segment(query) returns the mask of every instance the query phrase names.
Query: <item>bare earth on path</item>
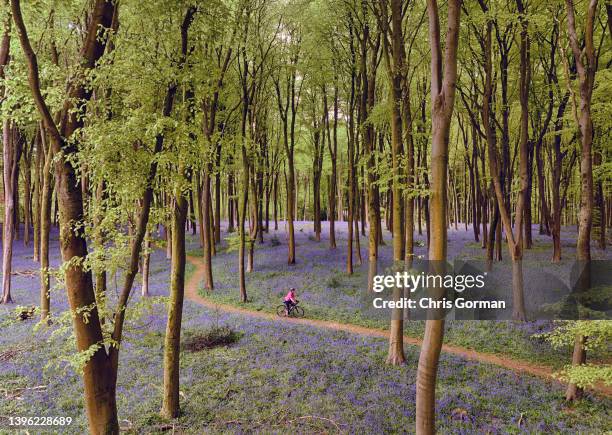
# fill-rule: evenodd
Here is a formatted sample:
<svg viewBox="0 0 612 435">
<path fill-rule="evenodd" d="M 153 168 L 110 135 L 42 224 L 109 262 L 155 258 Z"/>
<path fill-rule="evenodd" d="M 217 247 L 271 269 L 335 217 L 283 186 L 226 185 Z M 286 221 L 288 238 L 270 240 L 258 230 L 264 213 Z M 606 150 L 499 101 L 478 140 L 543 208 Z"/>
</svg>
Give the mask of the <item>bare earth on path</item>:
<svg viewBox="0 0 612 435">
<path fill-rule="evenodd" d="M 214 302 L 200 295 L 198 289 L 204 277 L 203 259 L 192 256 L 187 256 L 187 260 L 196 268 L 185 286 L 185 296 L 190 300 L 208 308 L 267 320 L 289 322 L 373 337 L 388 338 L 389 332 L 385 330 L 324 320 L 303 318 L 285 318 L 279 319 L 277 315 L 260 311 L 256 311 L 221 303 Z M 443 352 L 459 356 L 465 359 L 496 365 L 520 373 L 526 373 L 551 380 L 555 382 L 561 382 L 553 376 L 554 371 L 549 366 L 534 364 L 529 362 L 486 353 L 482 353 L 463 347 L 445 344 L 441 347 Z M 594 392 L 606 396 L 612 396 L 612 387 L 599 384 L 589 388 Z M 404 335 L 404 343 L 415 346 L 421 346 L 422 340 Z"/>
</svg>

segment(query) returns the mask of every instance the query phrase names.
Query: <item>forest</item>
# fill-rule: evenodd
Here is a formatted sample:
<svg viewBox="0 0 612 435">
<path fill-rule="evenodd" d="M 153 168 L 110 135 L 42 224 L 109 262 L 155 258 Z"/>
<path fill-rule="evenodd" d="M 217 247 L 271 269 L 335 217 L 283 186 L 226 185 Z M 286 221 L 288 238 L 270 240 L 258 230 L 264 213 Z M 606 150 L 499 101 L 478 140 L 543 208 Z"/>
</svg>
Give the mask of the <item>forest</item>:
<svg viewBox="0 0 612 435">
<path fill-rule="evenodd" d="M 612 253 L 612 100 L 612 2 L 593 0 L 0 0 L 0 114 L 2 137 L 2 288 L 0 298 L 0 432 L 100 434 L 137 433 L 606 433 L 612 426 Z M 508 309 L 470 311 L 470 321 L 458 310 L 431 309 L 423 313 L 392 304 L 372 308 L 373 296 L 396 302 L 418 297 L 400 284 L 377 288 L 389 274 L 424 275 L 423 269 L 437 275 L 475 273 L 482 293 L 453 286 L 464 297 L 503 298 Z M 441 283 L 423 289 L 437 302 L 449 296 Z"/>
</svg>

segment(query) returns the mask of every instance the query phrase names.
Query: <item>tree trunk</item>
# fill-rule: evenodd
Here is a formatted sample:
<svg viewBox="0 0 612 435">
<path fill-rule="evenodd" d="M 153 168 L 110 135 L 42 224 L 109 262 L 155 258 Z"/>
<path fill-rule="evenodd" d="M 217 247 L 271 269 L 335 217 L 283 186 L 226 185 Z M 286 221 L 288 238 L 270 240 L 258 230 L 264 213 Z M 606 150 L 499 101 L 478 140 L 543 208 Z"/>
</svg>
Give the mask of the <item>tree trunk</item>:
<svg viewBox="0 0 612 435">
<path fill-rule="evenodd" d="M 349 107 L 347 132 L 348 136 L 347 145 L 347 205 L 348 209 L 347 226 L 347 251 L 346 270 L 349 275 L 353 273 L 353 250 L 354 228 L 353 221 L 355 218 L 355 203 L 354 196 L 355 172 L 354 168 L 355 164 L 355 156 L 354 158 L 356 137 L 355 127 L 356 83 L 357 77 L 355 68 L 356 56 L 354 29 L 349 25 L 350 37 L 349 41 L 351 58 L 353 62 L 351 69 L 351 81 L 349 101 Z"/>
<path fill-rule="evenodd" d="M 196 173 L 194 179 L 194 183 L 196 187 L 197 209 L 199 232 L 200 245 L 204 250 L 205 239 L 205 235 L 203 209 L 203 196 L 202 183 L 200 180 L 200 174 Z"/>
<path fill-rule="evenodd" d="M 208 169 L 204 171 L 203 180 L 201 211 L 202 218 L 203 246 L 204 272 L 204 287 L 210 291 L 214 288 L 212 268 L 211 259 L 212 247 L 214 243 L 214 231 L 210 232 L 212 226 L 210 220 L 211 215 L 210 211 L 211 203 L 210 180 L 210 173 Z"/>
<path fill-rule="evenodd" d="M 19 206 L 14 203 L 15 198 L 15 194 L 14 190 L 15 186 L 14 180 L 18 175 L 18 166 L 17 161 L 19 154 L 18 148 L 21 146 L 21 138 L 16 126 L 12 124 L 9 120 L 4 120 L 3 125 L 3 151 L 4 203 L 3 244 L 2 291 L 2 298 L 0 302 L 5 304 L 12 303 L 11 290 L 11 276 L 12 264 L 13 242 L 15 235 L 15 225 L 19 225 L 15 221 L 15 215 L 14 208 Z"/>
<path fill-rule="evenodd" d="M 274 176 L 273 185 L 273 210 L 274 230 L 277 231 L 278 229 L 278 174 L 277 172 Z"/>
<path fill-rule="evenodd" d="M 575 336 L 575 340 L 572 357 L 572 365 L 582 365 L 586 363 L 586 351 L 585 347 L 586 341 L 586 337 L 579 334 Z M 573 401 L 580 400 L 583 396 L 584 390 L 573 383 L 569 383 L 566 390 L 565 395 L 566 401 Z"/>
<path fill-rule="evenodd" d="M 375 156 L 376 148 L 376 138 L 374 127 L 369 123 L 363 123 L 368 118 L 368 114 L 375 103 L 376 77 L 377 61 L 380 43 L 379 36 L 370 55 L 369 68 L 366 59 L 369 34 L 369 27 L 365 25 L 363 37 L 361 39 L 361 65 L 362 81 L 361 116 L 363 125 L 363 137 L 364 151 L 367 156 L 364 187 L 367 191 L 368 206 L 367 211 L 370 228 L 368 238 L 368 292 L 372 294 L 374 278 L 377 274 L 378 258 L 378 249 L 380 217 L 379 190 L 377 184 L 377 175 L 375 170 L 376 162 Z"/>
<path fill-rule="evenodd" d="M 254 251 L 255 241 L 260 230 L 258 215 L 258 207 L 259 199 L 257 185 L 257 174 L 255 169 L 253 166 L 251 177 L 252 182 L 248 185 L 247 183 L 247 188 L 251 189 L 249 203 L 250 207 L 251 225 L 249 235 L 249 245 L 247 267 L 247 272 L 252 272 L 254 269 Z"/>
<path fill-rule="evenodd" d="M 383 38 L 383 54 L 389 81 L 389 103 L 391 107 L 391 145 L 392 167 L 391 196 L 391 223 L 393 239 L 393 260 L 396 267 L 404 262 L 404 235 L 402 225 L 402 193 L 401 189 L 402 175 L 400 171 L 400 163 L 403 158 L 401 104 L 402 106 L 402 77 L 404 73 L 404 56 L 402 28 L 402 6 L 400 0 L 391 0 L 390 4 L 391 12 L 391 27 L 388 26 L 388 18 L 387 1 L 381 2 L 381 10 L 378 18 L 379 24 L 386 33 Z M 403 347 L 403 309 L 392 309 L 391 314 L 391 320 L 388 352 L 386 362 L 393 365 L 404 364 L 406 360 Z M 397 287 L 393 291 L 393 300 L 399 300 L 403 294 L 403 288 Z"/>
<path fill-rule="evenodd" d="M 39 219 L 40 225 L 40 289 L 41 311 L 41 320 L 46 320 L 50 312 L 49 251 L 49 241 L 51 221 L 51 195 L 52 197 L 51 186 L 52 177 L 51 170 L 51 163 L 53 159 L 53 152 L 51 146 L 46 147 L 45 132 L 42 132 L 41 139 L 41 150 L 47 149 L 44 155 L 44 165 L 42 173 L 42 186 L 40 206 L 40 215 Z"/>
<path fill-rule="evenodd" d="M 149 232 L 147 231 L 145 235 L 143 252 L 142 259 L 142 281 L 141 294 L 144 298 L 149 296 L 149 286 L 150 264 L 150 241 Z"/>
<path fill-rule="evenodd" d="M 437 264 L 446 264 L 447 248 L 446 209 L 448 157 L 448 147 L 451 119 L 454 105 L 455 89 L 457 74 L 457 55 L 460 17 L 461 13 L 461 0 L 448 0 L 448 18 L 444 64 L 444 76 L 442 72 L 442 52 L 440 46 L 440 26 L 437 0 L 427 0 L 427 6 L 429 21 L 429 39 L 431 50 L 432 149 L 431 168 L 431 240 L 429 250 L 429 260 Z M 418 435 L 435 433 L 435 392 L 438 364 L 444 333 L 444 319 L 430 319 L 426 321 L 424 337 L 417 370 L 416 413 L 416 431 Z"/>
<path fill-rule="evenodd" d="M 171 280 L 168 307 L 168 316 L 164 347 L 164 367 L 163 402 L 161 412 L 162 417 L 169 419 L 178 417 L 180 413 L 179 398 L 179 371 L 181 326 L 184 295 L 185 265 L 185 227 L 187 216 L 187 200 L 177 188 L 173 216 L 172 245 Z"/>
<path fill-rule="evenodd" d="M 414 174 L 414 143 L 412 129 L 412 114 L 410 106 L 410 92 L 407 86 L 403 93 L 404 95 L 403 107 L 404 115 L 404 127 L 403 129 L 406 140 L 407 154 L 406 182 L 409 190 L 415 189 Z M 410 190 L 406 199 L 405 220 L 405 265 L 409 270 L 412 266 L 414 255 L 414 195 Z"/>
<path fill-rule="evenodd" d="M 221 162 L 221 144 L 222 143 L 218 142 L 216 152 L 216 165 L 215 184 L 214 227 L 214 236 L 215 244 L 221 244 L 221 176 L 220 172 Z"/>
<path fill-rule="evenodd" d="M 528 130 L 528 108 L 529 58 L 529 40 L 527 32 L 527 22 L 522 15 L 521 22 L 522 26 L 520 55 L 521 59 L 520 73 L 521 131 L 519 156 L 520 166 L 521 189 L 518 196 L 514 228 L 517 232 L 515 237 L 511 221 L 511 211 L 504 199 L 504 194 L 498 161 L 495 137 L 495 129 L 492 123 L 492 113 L 491 106 L 493 93 L 491 51 L 491 38 L 492 22 L 488 20 L 485 45 L 485 90 L 483 98 L 482 117 L 487 139 L 489 159 L 489 165 L 500 216 L 506 236 L 509 251 L 513 265 L 513 320 L 525 320 L 525 311 L 523 298 L 522 261 L 523 248 L 522 243 L 525 196 L 527 188 L 527 152 Z M 517 0 L 517 6 L 522 14 L 524 11 L 521 0 Z M 501 234 L 497 232 L 496 243 L 501 243 Z"/>
<path fill-rule="evenodd" d="M 242 183 L 244 187 L 241 191 L 240 198 L 240 208 L 238 214 L 238 227 L 240 240 L 239 255 L 239 269 L 240 291 L 240 298 L 241 302 L 247 302 L 247 295 L 245 275 L 245 253 L 246 245 L 245 224 L 247 209 L 249 174 L 249 167 L 245 141 L 247 140 L 243 137 L 242 142 L 242 170 L 243 174 Z"/>
<path fill-rule="evenodd" d="M 334 115 L 333 126 L 333 142 L 328 140 L 328 144 L 330 153 L 331 165 L 329 204 L 329 244 L 332 249 L 336 248 L 335 226 L 336 216 L 336 201 L 337 179 L 337 131 L 338 109 L 338 93 L 337 86 L 334 86 L 334 96 L 333 111 Z M 325 109 L 328 134 L 328 138 L 329 140 L 329 119 L 328 115 L 326 94 L 324 92 L 324 105 Z"/>
<path fill-rule="evenodd" d="M 33 151 L 33 145 L 29 146 L 25 143 L 26 148 L 23 154 L 24 197 L 24 246 L 29 246 L 30 240 L 30 228 L 32 219 L 31 200 L 31 155 Z"/>
<path fill-rule="evenodd" d="M 590 282 L 590 264 L 591 259 L 590 244 L 594 200 L 592 160 L 593 126 L 591 114 L 591 101 L 597 65 L 593 35 L 597 13 L 598 0 L 589 0 L 584 31 L 584 49 L 581 49 L 576 28 L 573 0 L 566 0 L 568 34 L 579 78 L 580 100 L 580 116 L 578 120 L 580 129 L 581 145 L 580 178 L 581 188 L 579 222 L 576 253 L 578 262 L 585 264 Z M 587 338 L 580 335 L 576 337 L 572 362 L 573 365 L 580 365 L 585 363 L 586 359 L 584 344 Z M 579 398 L 582 394 L 581 389 L 571 382 L 566 392 L 566 400 L 571 401 Z"/>
<path fill-rule="evenodd" d="M 33 198 L 33 245 L 34 243 L 33 252 L 33 262 L 40 262 L 40 219 L 41 197 L 40 198 L 41 190 L 41 177 L 42 167 L 44 164 L 42 146 L 42 139 L 41 134 L 44 134 L 44 129 L 42 126 L 37 130 L 36 137 L 36 151 L 35 172 Z"/>
<path fill-rule="evenodd" d="M 532 199 L 533 177 L 533 163 L 534 153 L 532 141 L 528 140 L 527 143 L 527 172 L 526 189 L 524 193 L 525 198 L 524 221 L 524 245 L 525 249 L 531 249 L 533 245 L 532 230 L 532 209 L 531 205 Z"/>
<path fill-rule="evenodd" d="M 230 171 L 228 174 L 228 194 L 227 198 L 228 218 L 228 227 L 227 232 L 231 234 L 234 230 L 234 196 L 233 177 L 233 173 Z"/>
</svg>

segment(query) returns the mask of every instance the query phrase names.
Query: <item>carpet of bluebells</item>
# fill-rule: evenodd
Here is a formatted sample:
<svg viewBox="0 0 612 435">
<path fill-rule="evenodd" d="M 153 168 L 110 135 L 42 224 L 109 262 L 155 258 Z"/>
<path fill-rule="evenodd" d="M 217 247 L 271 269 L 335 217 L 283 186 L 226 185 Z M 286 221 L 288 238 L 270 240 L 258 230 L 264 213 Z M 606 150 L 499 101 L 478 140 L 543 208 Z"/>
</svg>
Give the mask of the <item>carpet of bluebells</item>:
<svg viewBox="0 0 612 435">
<path fill-rule="evenodd" d="M 122 345 L 117 395 L 121 427 L 134 433 L 173 431 L 188 433 L 240 433 L 254 431 L 268 433 L 356 433 L 413 432 L 415 415 L 415 383 L 418 348 L 407 347 L 408 365 L 401 367 L 385 366 L 386 340 L 277 321 L 269 321 L 209 310 L 186 300 L 184 310 L 183 335 L 186 339 L 215 326 L 229 326 L 241 336 L 235 344 L 196 352 L 181 352 L 181 418 L 169 423 L 157 417 L 161 402 L 163 340 L 166 318 L 163 302 L 144 308 L 128 322 L 125 341 Z M 437 394 L 438 430 L 442 433 L 600 433 L 612 427 L 611 400 L 591 396 L 569 409 L 562 400 L 563 390 L 559 384 L 445 354 L 441 355 Z M 75 420 L 63 433 L 84 433 L 86 429 L 81 381 L 73 368 L 64 361 L 73 345 L 43 328 L 35 328 L 36 320 L 8 321 L 15 317 L 14 306 L 0 306 L 0 434 L 8 416 L 70 416 Z M 307 234 L 298 238 L 298 270 L 283 266 L 286 246 L 279 233 L 280 245 L 256 249 L 256 271 L 248 277 L 252 304 L 275 304 L 283 288 L 292 285 L 298 288 L 309 314 L 324 309 L 334 289 L 346 307 L 356 303 L 351 291 L 358 292 L 360 278 L 341 277 L 344 251 L 331 252 L 309 239 Z M 476 335 L 482 344 L 506 336 L 528 344 L 530 334 L 550 327 L 544 324 L 483 326 L 490 322 L 456 322 L 449 329 L 449 334 L 462 323 L 463 330 L 454 339 Z M 38 277 L 25 272 L 37 271 L 29 249 L 16 242 L 13 270 L 23 272 L 13 277 L 13 294 L 16 305 L 36 305 L 38 301 Z M 152 253 L 150 291 L 153 297 L 167 295 L 169 263 L 162 251 Z M 220 253 L 215 260 L 218 293 L 232 290 L 222 277 L 231 274 L 236 262 L 234 253 Z M 68 307 L 62 291 L 52 293 L 52 309 L 59 313 Z M 51 243 L 52 265 L 59 264 L 57 233 Z M 108 278 L 110 299 L 122 281 L 112 276 Z M 142 302 L 136 287 L 130 305 L 135 306 Z M 335 278 L 341 281 L 323 288 L 321 283 Z M 198 249 L 195 237 L 190 242 L 190 250 Z M 322 286 L 312 291 L 308 283 Z M 336 268 L 338 273 L 325 272 Z"/>
<path fill-rule="evenodd" d="M 363 297 L 367 284 L 367 237 L 361 236 L 362 266 L 355 265 L 353 275 L 346 275 L 346 259 L 347 231 L 345 222 L 336 222 L 337 249 L 329 249 L 328 226 L 324 221 L 320 242 L 315 240 L 313 222 L 296 222 L 296 265 L 287 265 L 287 237 L 283 222 L 279 222 L 278 230 L 265 235 L 264 244 L 255 243 L 254 271 L 247 274 L 248 304 L 239 303 L 237 254 L 226 237 L 213 260 L 215 290 L 211 292 L 200 289 L 202 295 L 215 301 L 273 313 L 290 287 L 295 287 L 308 317 L 386 329 L 389 323 L 387 311 L 370 309 L 371 301 Z M 519 323 L 508 321 L 451 321 L 446 322 L 445 342 L 485 352 L 506 354 L 515 358 L 561 367 L 571 358 L 571 349 L 554 349 L 543 339 L 533 335 L 548 332 L 554 327 L 553 322 L 541 320 Z M 539 234 L 534 225 L 534 247 L 525 254 L 524 266 L 525 282 L 534 287 L 554 275 L 567 280 L 575 255 L 575 228 L 565 228 L 563 243 L 563 262 L 551 264 L 551 238 Z M 450 229 L 448 240 L 448 260 L 484 260 L 485 254 L 479 243 L 474 243 L 472 229 Z M 384 273 L 393 265 L 390 233 L 384 231 L 385 245 L 380 247 L 378 273 Z M 413 321 L 405 323 L 405 334 L 421 338 L 425 322 Z M 425 234 L 415 236 L 415 255 L 427 258 Z M 202 255 L 197 236 L 191 236 L 192 256 Z M 594 259 L 612 258 L 610 253 L 592 247 Z M 590 358 L 605 359 L 606 355 L 594 354 Z"/>
</svg>

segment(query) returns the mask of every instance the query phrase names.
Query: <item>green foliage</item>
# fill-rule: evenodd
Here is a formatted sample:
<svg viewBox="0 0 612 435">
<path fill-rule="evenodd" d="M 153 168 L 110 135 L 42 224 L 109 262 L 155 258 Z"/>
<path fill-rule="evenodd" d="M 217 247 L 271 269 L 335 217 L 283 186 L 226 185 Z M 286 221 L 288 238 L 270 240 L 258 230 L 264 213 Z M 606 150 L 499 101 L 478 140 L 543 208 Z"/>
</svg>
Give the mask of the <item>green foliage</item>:
<svg viewBox="0 0 612 435">
<path fill-rule="evenodd" d="M 582 335 L 588 337 L 585 347 L 588 350 L 602 349 L 609 344 L 612 337 L 612 325 L 609 321 L 601 320 L 595 321 L 559 321 L 556 329 L 550 333 L 541 335 L 541 337 L 545 338 L 556 347 L 560 347 L 573 345 L 576 335 Z"/>
<path fill-rule="evenodd" d="M 551 332 L 543 334 L 538 334 L 537 336 L 545 339 L 557 348 L 572 346 L 577 336 L 582 336 L 586 337 L 585 348 L 588 352 L 607 348 L 612 338 L 612 323 L 607 320 L 593 320 L 591 321 L 560 321 L 557 328 Z M 561 371 L 557 373 L 557 376 L 564 381 L 576 383 L 580 387 L 590 386 L 597 382 L 602 382 L 607 385 L 612 385 L 612 365 L 606 362 L 602 363 L 591 363 L 583 365 L 571 366 L 567 366 Z"/>
<path fill-rule="evenodd" d="M 326 285 L 330 288 L 335 289 L 341 287 L 342 283 L 342 278 L 340 273 L 336 271 L 336 273 L 329 276 L 326 281 Z"/>
<path fill-rule="evenodd" d="M 240 232 L 235 232 L 227 235 L 224 239 L 227 245 L 226 252 L 237 252 L 240 247 Z M 245 244 L 253 243 L 254 239 L 248 234 L 245 234 Z"/>
<path fill-rule="evenodd" d="M 612 364 L 602 365 L 587 363 L 588 364 L 574 366 L 570 365 L 566 366 L 561 372 L 557 373 L 558 378 L 564 381 L 573 383 L 582 388 L 588 387 L 600 382 L 608 386 L 612 385 Z"/>
</svg>

